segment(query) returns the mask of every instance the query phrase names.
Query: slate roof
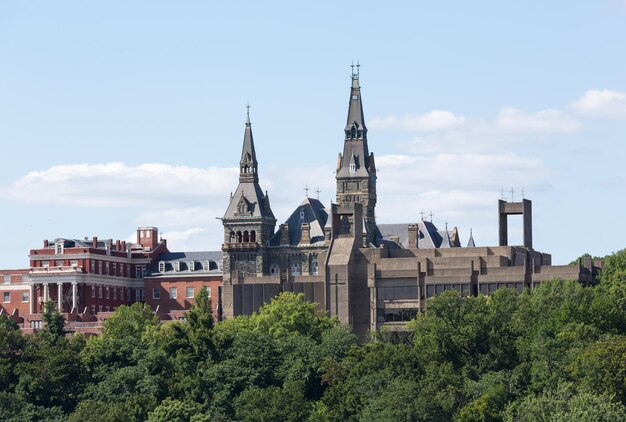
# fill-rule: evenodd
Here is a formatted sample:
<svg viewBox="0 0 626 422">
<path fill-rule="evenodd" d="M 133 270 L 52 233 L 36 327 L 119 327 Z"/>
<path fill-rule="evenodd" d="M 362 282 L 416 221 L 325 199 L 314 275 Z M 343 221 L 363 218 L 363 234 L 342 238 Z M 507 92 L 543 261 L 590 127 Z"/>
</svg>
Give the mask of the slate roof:
<svg viewBox="0 0 626 422">
<path fill-rule="evenodd" d="M 453 245 L 449 230 L 438 230 L 436 226 L 430 221 L 420 221 L 418 225 L 419 234 L 418 239 L 418 248 L 422 249 L 437 248 L 447 248 L 460 245 Z M 384 240 L 389 240 L 391 236 L 398 236 L 402 246 L 408 248 L 408 224 L 378 224 L 378 227 Z"/>
<path fill-rule="evenodd" d="M 156 260 L 152 263 L 145 277 L 171 275 L 181 276 L 186 275 L 222 274 L 222 251 L 202 251 L 198 252 L 170 252 L 163 254 Z M 165 262 L 165 274 L 159 271 L 159 262 Z M 209 270 L 204 269 L 204 263 L 209 261 Z M 179 262 L 179 271 L 175 271 L 175 262 Z M 193 262 L 193 271 L 189 266 L 189 262 Z"/>
<path fill-rule="evenodd" d="M 303 201 L 293 212 L 284 224 L 288 224 L 289 232 L 290 245 L 297 245 L 301 243 L 302 236 L 301 227 L 302 223 L 310 223 L 310 229 L 311 244 L 319 242 L 324 242 L 324 229 L 329 219 L 329 212 L 319 200 L 312 198 L 306 197 Z M 270 245 L 275 246 L 280 245 L 281 234 L 279 229 L 270 240 Z"/>
</svg>

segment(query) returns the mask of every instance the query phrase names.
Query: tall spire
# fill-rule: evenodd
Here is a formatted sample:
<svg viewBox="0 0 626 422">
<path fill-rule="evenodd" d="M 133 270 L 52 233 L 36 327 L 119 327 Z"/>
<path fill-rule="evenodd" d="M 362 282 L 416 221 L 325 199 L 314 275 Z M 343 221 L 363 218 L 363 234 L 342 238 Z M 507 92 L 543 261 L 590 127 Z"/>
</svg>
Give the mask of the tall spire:
<svg viewBox="0 0 626 422">
<path fill-rule="evenodd" d="M 351 64 L 352 69 L 351 76 L 352 81 L 348 112 L 347 121 L 345 129 L 345 139 L 367 139 L 367 130 L 364 117 L 359 80 L 360 65 L 357 61 L 357 65 Z"/>
<path fill-rule="evenodd" d="M 245 126 L 244 140 L 243 145 L 240 163 L 240 176 L 239 178 L 240 182 L 258 182 L 258 163 L 256 157 L 250 119 L 250 107 L 248 103 L 247 107 L 247 114 Z"/>
</svg>

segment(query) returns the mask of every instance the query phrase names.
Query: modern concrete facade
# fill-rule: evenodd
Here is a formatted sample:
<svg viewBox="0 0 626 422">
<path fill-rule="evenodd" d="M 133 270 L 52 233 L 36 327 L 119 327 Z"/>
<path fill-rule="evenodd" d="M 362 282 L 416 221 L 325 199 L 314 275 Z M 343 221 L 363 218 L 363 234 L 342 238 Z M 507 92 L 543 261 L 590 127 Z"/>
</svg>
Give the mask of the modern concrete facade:
<svg viewBox="0 0 626 422">
<path fill-rule="evenodd" d="M 223 256 L 224 268 L 223 309 L 225 318 L 254 312 L 280 292 L 291 291 L 300 293 L 343 323 L 350 324 L 360 336 L 366 337 L 370 331 L 387 327 L 392 330 L 402 329 L 405 323 L 427 307 L 427 299 L 451 288 L 467 295 L 488 294 L 499 288 L 530 289 L 544 281 L 556 278 L 577 280 L 585 284 L 594 283 L 595 270 L 590 262 L 576 266 L 551 266 L 551 255 L 535 251 L 532 246 L 532 205 L 530 200 L 498 203 L 499 227 L 499 247 L 476 247 L 471 232 L 466 247 L 462 247 L 457 228 L 441 230 L 423 219 L 415 224 L 377 225 L 375 215 L 377 178 L 373 152 L 369 152 L 358 71 L 352 73 L 347 123 L 344 132 L 343 153 L 339 153 L 336 176 L 336 203 L 326 208 L 317 200 L 306 198 L 275 233 L 276 220 L 270 208 L 267 192 L 261 190 L 249 116 L 246 122 L 239 183 L 223 218 L 224 232 Z M 524 229 L 523 246 L 508 246 L 507 216 L 517 214 L 523 215 Z"/>
</svg>

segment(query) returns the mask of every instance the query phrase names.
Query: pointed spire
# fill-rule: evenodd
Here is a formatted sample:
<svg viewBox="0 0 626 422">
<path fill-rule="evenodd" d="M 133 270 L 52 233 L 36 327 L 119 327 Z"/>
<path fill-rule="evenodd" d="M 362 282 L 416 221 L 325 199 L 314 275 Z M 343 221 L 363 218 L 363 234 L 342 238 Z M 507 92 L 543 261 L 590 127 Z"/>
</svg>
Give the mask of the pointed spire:
<svg viewBox="0 0 626 422">
<path fill-rule="evenodd" d="M 357 61 L 356 65 L 352 64 L 351 80 L 352 80 L 348 114 L 345 130 L 345 135 L 346 139 L 367 139 L 367 129 L 365 125 L 365 121 L 363 111 L 360 88 L 359 77 L 360 64 Z"/>
<path fill-rule="evenodd" d="M 240 163 L 240 182 L 258 182 L 258 163 L 256 157 L 249 112 L 250 108 L 249 104 L 246 106 L 247 110 L 247 116 L 245 126 L 245 130 L 244 139 Z"/>
<path fill-rule="evenodd" d="M 467 247 L 475 247 L 475 242 L 473 238 L 472 228 L 470 228 L 470 236 L 468 242 Z"/>
</svg>

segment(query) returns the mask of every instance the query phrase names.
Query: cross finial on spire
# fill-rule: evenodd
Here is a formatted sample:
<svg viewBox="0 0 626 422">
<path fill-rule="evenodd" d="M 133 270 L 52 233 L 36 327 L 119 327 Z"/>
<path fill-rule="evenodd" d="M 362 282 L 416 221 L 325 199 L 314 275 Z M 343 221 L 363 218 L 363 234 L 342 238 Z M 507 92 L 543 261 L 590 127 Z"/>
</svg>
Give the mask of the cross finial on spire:
<svg viewBox="0 0 626 422">
<path fill-rule="evenodd" d="M 430 220 L 431 224 L 432 223 L 434 214 L 432 210 L 431 210 L 429 214 Z"/>
<path fill-rule="evenodd" d="M 445 230 L 448 231 L 448 223 L 446 219 L 445 224 Z"/>
<path fill-rule="evenodd" d="M 510 190 L 511 196 L 511 202 L 514 202 L 514 189 L 512 186 Z"/>
<path fill-rule="evenodd" d="M 246 124 L 249 125 L 251 124 L 250 119 L 250 108 L 249 101 L 246 106 L 247 111 L 245 112 L 247 113 Z"/>
<path fill-rule="evenodd" d="M 315 190 L 318 201 L 319 200 L 321 191 L 319 188 L 319 185 L 316 190 Z"/>
<path fill-rule="evenodd" d="M 423 209 L 420 211 L 421 221 L 424 221 L 425 213 Z"/>
<path fill-rule="evenodd" d="M 309 190 L 308 184 L 306 184 L 304 190 L 307 198 L 308 198 L 308 194 Z"/>
<path fill-rule="evenodd" d="M 353 60 L 351 66 L 352 71 L 351 74 L 353 78 L 354 79 L 358 79 L 360 71 L 360 64 L 358 60 L 357 59 L 357 64 L 355 65 Z M 355 70 L 356 67 L 356 72 Z"/>
</svg>

